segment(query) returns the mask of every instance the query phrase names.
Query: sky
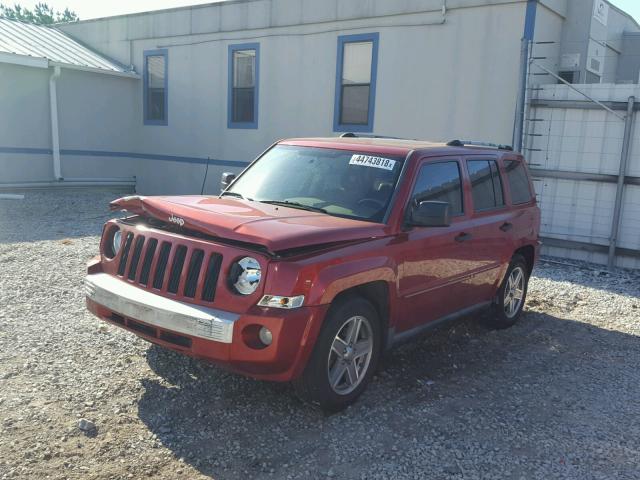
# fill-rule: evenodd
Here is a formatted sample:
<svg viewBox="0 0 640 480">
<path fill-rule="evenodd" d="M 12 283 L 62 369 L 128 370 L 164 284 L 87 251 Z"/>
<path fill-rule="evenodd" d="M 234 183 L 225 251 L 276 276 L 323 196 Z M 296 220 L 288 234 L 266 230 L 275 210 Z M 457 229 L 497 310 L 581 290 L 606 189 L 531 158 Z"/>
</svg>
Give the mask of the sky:
<svg viewBox="0 0 640 480">
<path fill-rule="evenodd" d="M 56 10 L 63 10 L 67 7 L 78 14 L 81 19 L 86 19 L 130 13 L 207 3 L 211 3 L 211 0 L 90 0 L 0 0 L 4 5 L 10 5 L 17 3 L 25 7 L 31 8 L 40 1 L 47 3 Z M 612 3 L 630 14 L 640 23 L 640 0 L 610 0 Z"/>
</svg>

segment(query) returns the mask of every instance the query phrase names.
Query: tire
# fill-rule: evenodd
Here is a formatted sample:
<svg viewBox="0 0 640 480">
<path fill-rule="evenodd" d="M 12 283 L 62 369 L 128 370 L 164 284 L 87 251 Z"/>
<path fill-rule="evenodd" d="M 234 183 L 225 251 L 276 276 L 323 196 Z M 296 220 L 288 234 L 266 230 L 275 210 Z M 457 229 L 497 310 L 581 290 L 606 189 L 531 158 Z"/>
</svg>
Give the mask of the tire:
<svg viewBox="0 0 640 480">
<path fill-rule="evenodd" d="M 339 411 L 354 403 L 366 388 L 377 367 L 380 356 L 382 335 L 379 318 L 376 310 L 371 303 L 359 297 L 353 296 L 340 301 L 331 307 L 323 325 L 310 359 L 301 377 L 293 382 L 296 391 L 302 400 L 317 404 L 325 411 L 331 413 Z M 352 330 L 359 325 L 358 332 Z M 357 336 L 354 342 L 354 332 Z"/>
<path fill-rule="evenodd" d="M 514 325 L 520 317 L 526 300 L 529 276 L 527 263 L 521 255 L 515 254 L 512 258 L 502 283 L 499 289 L 491 311 L 485 322 L 492 328 L 501 329 L 505 329 Z M 516 284 L 516 288 L 513 288 L 514 283 Z"/>
</svg>

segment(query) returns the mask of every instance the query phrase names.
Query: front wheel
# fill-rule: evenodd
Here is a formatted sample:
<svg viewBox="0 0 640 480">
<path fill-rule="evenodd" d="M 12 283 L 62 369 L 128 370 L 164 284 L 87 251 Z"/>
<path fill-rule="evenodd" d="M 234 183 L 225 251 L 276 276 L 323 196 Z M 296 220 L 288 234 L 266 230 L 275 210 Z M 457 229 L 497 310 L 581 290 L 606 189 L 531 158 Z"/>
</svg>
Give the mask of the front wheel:
<svg viewBox="0 0 640 480">
<path fill-rule="evenodd" d="M 379 319 L 375 309 L 367 300 L 355 297 L 340 302 L 332 307 L 318 338 L 310 360 L 301 378 L 294 382 L 297 392 L 304 400 L 319 404 L 322 409 L 333 412 L 341 410 L 354 402 L 364 390 L 370 381 L 378 362 L 381 348 L 381 335 Z"/>
<path fill-rule="evenodd" d="M 489 326 L 500 329 L 508 328 L 514 325 L 521 315 L 525 303 L 529 277 L 528 272 L 528 268 L 525 260 L 521 255 L 515 254 L 512 259 L 502 284 L 497 294 L 491 314 L 487 319 Z"/>
</svg>

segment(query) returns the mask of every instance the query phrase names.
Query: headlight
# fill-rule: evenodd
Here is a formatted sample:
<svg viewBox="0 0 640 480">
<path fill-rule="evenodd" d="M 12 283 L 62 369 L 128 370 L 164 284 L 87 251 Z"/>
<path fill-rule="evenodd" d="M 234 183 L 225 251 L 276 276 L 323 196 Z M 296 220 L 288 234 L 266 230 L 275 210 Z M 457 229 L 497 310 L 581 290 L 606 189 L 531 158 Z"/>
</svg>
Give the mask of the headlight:
<svg viewBox="0 0 640 480">
<path fill-rule="evenodd" d="M 112 259 L 117 255 L 120 249 L 122 239 L 122 235 L 121 230 L 117 227 L 113 227 L 108 230 L 104 243 L 104 254 L 107 258 Z"/>
<path fill-rule="evenodd" d="M 112 238 L 112 252 L 114 253 L 114 257 L 118 254 L 121 244 L 121 238 L 122 234 L 120 229 L 118 229 L 113 233 Z"/>
<path fill-rule="evenodd" d="M 248 295 L 255 292 L 259 284 L 261 277 L 261 268 L 259 262 L 255 259 L 251 257 L 245 257 L 234 263 L 231 268 L 229 281 L 235 291 L 243 295 Z"/>
</svg>

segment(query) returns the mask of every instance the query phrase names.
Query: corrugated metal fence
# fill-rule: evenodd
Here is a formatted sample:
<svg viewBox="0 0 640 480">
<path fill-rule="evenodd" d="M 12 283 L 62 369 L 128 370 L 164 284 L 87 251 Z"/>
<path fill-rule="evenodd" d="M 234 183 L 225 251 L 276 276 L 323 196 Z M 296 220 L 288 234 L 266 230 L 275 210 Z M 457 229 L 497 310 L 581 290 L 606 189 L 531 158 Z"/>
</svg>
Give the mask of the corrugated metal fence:
<svg viewBox="0 0 640 480">
<path fill-rule="evenodd" d="M 538 85 L 531 88 L 526 113 L 524 140 L 524 149 L 532 170 L 542 216 L 543 252 L 551 255 L 629 268 L 640 268 L 640 122 L 635 122 L 636 111 L 640 108 L 640 85 L 619 85 L 595 84 L 575 86 L 582 94 L 565 85 Z"/>
</svg>

